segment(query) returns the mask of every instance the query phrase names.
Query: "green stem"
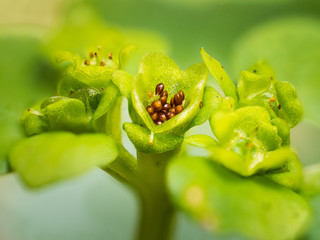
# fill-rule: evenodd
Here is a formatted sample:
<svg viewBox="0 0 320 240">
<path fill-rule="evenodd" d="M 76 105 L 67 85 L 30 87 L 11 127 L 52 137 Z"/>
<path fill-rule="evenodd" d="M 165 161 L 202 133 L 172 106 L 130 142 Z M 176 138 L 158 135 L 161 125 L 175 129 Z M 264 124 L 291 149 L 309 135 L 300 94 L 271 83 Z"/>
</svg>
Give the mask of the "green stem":
<svg viewBox="0 0 320 240">
<path fill-rule="evenodd" d="M 166 187 L 165 176 L 165 171 L 168 163 L 172 157 L 180 152 L 180 148 L 167 152 L 159 154 L 149 154 L 137 152 L 138 165 L 139 169 L 139 173 L 144 184 L 144 188 L 140 194 L 141 199 L 140 220 L 137 238 L 137 240 L 167 240 L 172 239 L 174 224 L 175 226 L 175 210 L 171 202 L 170 202 Z"/>
<path fill-rule="evenodd" d="M 140 180 L 137 173 L 138 172 L 138 168 L 136 159 L 121 145 L 119 145 L 119 156 L 111 163 L 106 166 L 101 168 L 102 169 L 121 182 L 125 183 L 135 188 L 140 189 L 141 185 Z"/>
</svg>

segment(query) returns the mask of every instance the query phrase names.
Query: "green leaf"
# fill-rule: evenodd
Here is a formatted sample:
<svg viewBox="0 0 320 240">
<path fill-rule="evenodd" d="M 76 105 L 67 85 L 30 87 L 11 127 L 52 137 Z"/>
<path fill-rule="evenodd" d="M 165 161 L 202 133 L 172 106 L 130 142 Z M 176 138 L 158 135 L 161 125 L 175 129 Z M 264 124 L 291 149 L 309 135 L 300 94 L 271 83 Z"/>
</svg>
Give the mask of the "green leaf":
<svg viewBox="0 0 320 240">
<path fill-rule="evenodd" d="M 111 82 L 102 92 L 103 92 L 103 94 L 95 112 L 94 113 L 92 118 L 92 122 L 93 122 L 104 115 L 105 114 L 106 114 L 115 102 L 119 95 L 119 91 L 117 87 Z"/>
<path fill-rule="evenodd" d="M 61 79 L 58 84 L 58 94 L 64 96 L 69 96 L 70 92 L 74 92 L 74 91 L 88 87 L 92 88 L 101 89 L 106 88 L 111 80 L 112 73 L 114 72 L 114 69 L 111 69 L 104 66 L 85 66 L 82 62 L 81 66 L 68 67 L 64 75 Z"/>
<path fill-rule="evenodd" d="M 123 69 L 125 66 L 128 60 L 130 53 L 137 50 L 137 47 L 136 46 L 132 44 L 129 44 L 125 46 L 125 47 L 120 50 L 119 55 L 119 69 Z"/>
<path fill-rule="evenodd" d="M 136 124 L 130 123 L 124 123 L 123 128 L 126 132 L 128 136 L 131 141 L 139 151 L 146 153 L 159 153 L 166 152 L 173 149 L 177 148 L 182 142 L 184 138 L 180 136 L 160 133 L 151 133 L 151 131 L 146 128 L 140 126 Z"/>
<path fill-rule="evenodd" d="M 70 93 L 69 96 L 71 98 L 75 98 L 80 100 L 85 104 L 87 113 L 87 114 L 90 118 L 97 108 L 99 104 L 101 98 L 101 94 L 99 90 L 95 88 L 91 88 L 87 87 L 85 88 L 79 89 L 75 91 Z"/>
<path fill-rule="evenodd" d="M 263 97 L 268 99 L 274 95 L 274 91 L 273 89 L 273 93 L 270 88 L 271 86 L 271 82 L 269 77 L 268 76 L 260 75 L 246 71 L 242 71 L 240 80 L 237 87 L 238 89 L 240 101 L 242 99 L 251 99 L 257 97 Z"/>
<path fill-rule="evenodd" d="M 189 144 L 197 147 L 206 148 L 210 148 L 217 145 L 217 144 L 216 140 L 211 137 L 207 135 L 199 134 L 195 135 L 193 135 L 186 138 L 185 137 L 185 142 Z"/>
<path fill-rule="evenodd" d="M 261 60 L 251 66 L 248 70 L 249 72 L 254 73 L 258 75 L 262 75 L 267 77 L 270 80 L 276 80 L 275 73 L 273 69 L 266 60 Z"/>
<path fill-rule="evenodd" d="M 60 64 L 65 62 L 69 62 L 73 64 L 77 63 L 76 62 L 75 57 L 72 53 L 65 51 L 60 51 L 56 53 L 55 59 L 57 64 Z"/>
<path fill-rule="evenodd" d="M 303 177 L 302 168 L 300 161 L 295 153 L 291 150 L 287 148 L 281 148 L 274 151 L 269 152 L 265 157 L 264 162 L 269 162 L 270 166 L 272 162 L 279 163 L 283 162 L 284 163 L 280 168 L 273 170 L 271 169 L 262 175 L 280 184 L 296 191 L 300 189 L 302 184 Z"/>
<path fill-rule="evenodd" d="M 226 72 L 221 64 L 215 59 L 205 52 L 204 48 L 201 48 L 200 51 L 202 58 L 209 70 L 212 75 L 219 84 L 225 95 L 225 96 L 229 96 L 233 98 L 237 101 L 238 100 L 238 96 L 236 87 Z"/>
<path fill-rule="evenodd" d="M 105 166 L 114 160 L 118 154 L 118 147 L 111 138 L 101 134 L 85 134 L 77 136 L 71 133 L 63 132 L 56 132 L 54 133 L 45 133 L 28 138 L 23 140 L 16 145 L 10 153 L 9 160 L 13 169 L 17 171 L 27 185 L 31 187 L 40 187 L 45 185 L 83 172 L 95 166 Z"/>
<path fill-rule="evenodd" d="M 212 115 L 214 111 L 216 111 L 221 107 L 223 99 L 219 93 L 214 88 L 210 87 L 206 87 L 204 91 L 204 94 L 202 102 L 202 106 L 196 116 L 192 121 L 188 127 L 188 128 L 192 128 L 193 126 L 200 125 L 207 121 Z"/>
<path fill-rule="evenodd" d="M 281 108 L 278 113 L 278 116 L 286 121 L 289 127 L 292 128 L 298 124 L 301 120 L 303 115 L 303 110 L 302 105 L 298 99 L 297 97 L 297 93 L 295 89 L 290 83 L 286 82 L 275 82 L 275 87 Z"/>
<path fill-rule="evenodd" d="M 176 64 L 168 57 L 160 53 L 151 52 L 144 57 L 139 67 L 139 74 L 134 78 L 133 82 L 132 103 L 136 111 L 143 121 L 145 126 L 154 133 L 168 133 L 177 132 L 181 133 L 186 130 L 187 126 L 196 115 L 200 109 L 199 105 L 203 98 L 203 93 L 208 73 L 204 64 L 195 64 L 184 71 L 180 71 Z M 155 99 L 148 96 L 148 91 L 154 92 L 155 86 L 160 83 L 164 83 L 164 88 L 168 93 L 168 99 L 171 99 L 177 92 L 181 90 L 184 92 L 185 98 L 184 110 L 172 120 L 169 120 L 160 125 L 155 125 L 146 110 L 146 107 Z"/>
<path fill-rule="evenodd" d="M 233 112 L 219 112 L 211 117 L 210 121 L 210 125 L 212 129 L 214 134 L 217 138 L 220 144 L 224 146 L 233 147 L 242 142 L 242 139 L 247 139 L 251 141 L 260 148 L 267 151 L 274 150 L 281 145 L 281 138 L 277 134 L 277 128 L 271 125 L 271 121 L 270 117 L 268 113 L 264 108 L 257 106 L 249 106 L 240 108 Z"/>
<path fill-rule="evenodd" d="M 282 146 L 290 146 L 290 129 L 287 124 L 283 119 L 279 118 L 276 118 L 271 120 L 272 125 L 277 127 L 278 131 L 278 134 L 282 141 Z"/>
<path fill-rule="evenodd" d="M 302 189 L 303 194 L 309 196 L 313 197 L 317 195 L 320 196 L 320 163 L 312 165 L 311 165 L 304 168 L 304 180 L 303 184 Z"/>
<path fill-rule="evenodd" d="M 112 75 L 112 80 L 116 85 L 119 89 L 122 95 L 126 97 L 129 100 L 127 101 L 131 101 L 131 92 L 133 87 L 132 84 L 133 80 L 133 76 L 130 74 L 122 70 L 116 70 Z"/>
<path fill-rule="evenodd" d="M 40 111 L 39 105 L 37 105 L 32 108 L 30 108 L 24 111 L 21 117 L 20 122 L 26 135 L 26 136 L 30 136 L 38 134 L 49 130 L 49 122 L 47 117 L 43 115 Z"/>
<path fill-rule="evenodd" d="M 294 192 L 259 176 L 248 178 L 243 178 L 212 162 L 206 158 L 198 157 L 184 157 L 174 161 L 169 164 L 167 175 L 167 180 L 171 197 L 176 205 L 195 219 L 205 228 L 213 233 L 233 233 L 255 239 L 295 239 L 300 236 L 308 221 L 310 214 L 310 210 L 306 200 Z"/>
<path fill-rule="evenodd" d="M 77 99 L 70 98 L 66 98 L 46 106 L 41 112 L 47 117 L 50 130 L 66 130 L 78 133 L 90 131 L 89 117 L 87 116 L 86 107 L 82 101 Z"/>
</svg>

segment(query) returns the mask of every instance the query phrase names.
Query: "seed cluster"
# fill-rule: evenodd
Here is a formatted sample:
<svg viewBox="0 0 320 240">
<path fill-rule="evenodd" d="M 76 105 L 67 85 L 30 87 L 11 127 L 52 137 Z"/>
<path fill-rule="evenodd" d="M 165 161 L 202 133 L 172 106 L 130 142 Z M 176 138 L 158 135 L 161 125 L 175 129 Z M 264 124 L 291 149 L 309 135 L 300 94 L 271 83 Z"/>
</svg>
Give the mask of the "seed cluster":
<svg viewBox="0 0 320 240">
<path fill-rule="evenodd" d="M 153 121 L 156 125 L 159 125 L 168 120 L 169 120 L 175 116 L 183 111 L 184 100 L 185 98 L 183 91 L 179 91 L 179 92 L 175 94 L 173 98 L 171 98 L 170 103 L 167 103 L 168 96 L 168 92 L 164 90 L 164 85 L 163 83 L 159 83 L 155 88 L 155 92 L 156 96 L 160 96 L 158 100 L 154 100 L 146 109 Z M 152 97 L 152 94 L 153 95 L 151 91 L 149 91 L 147 96 Z"/>
</svg>

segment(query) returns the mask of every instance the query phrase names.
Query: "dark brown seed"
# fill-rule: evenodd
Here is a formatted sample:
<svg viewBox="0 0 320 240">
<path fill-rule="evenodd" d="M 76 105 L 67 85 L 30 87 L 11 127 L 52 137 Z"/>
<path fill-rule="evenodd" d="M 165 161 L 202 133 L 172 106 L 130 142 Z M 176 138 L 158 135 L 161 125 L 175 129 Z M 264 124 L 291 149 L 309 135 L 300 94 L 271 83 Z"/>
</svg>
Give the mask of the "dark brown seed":
<svg viewBox="0 0 320 240">
<path fill-rule="evenodd" d="M 170 112 L 166 112 L 168 113 L 165 113 L 167 119 L 169 119 L 170 114 L 172 113 Z"/>
<path fill-rule="evenodd" d="M 203 102 L 201 101 L 199 105 L 201 109 L 203 106 Z"/>
<path fill-rule="evenodd" d="M 156 113 L 154 113 L 150 115 L 153 121 L 156 121 L 158 118 L 158 114 Z"/>
<path fill-rule="evenodd" d="M 175 104 L 177 105 L 181 105 L 183 100 L 180 94 L 178 92 L 176 95 L 175 93 L 174 100 Z"/>
<path fill-rule="evenodd" d="M 100 61 L 100 66 L 105 66 L 106 64 L 106 63 L 102 61 L 101 63 Z"/>
<path fill-rule="evenodd" d="M 113 53 L 111 52 L 108 54 L 108 58 L 111 60 L 113 57 Z"/>
<path fill-rule="evenodd" d="M 280 110 L 281 109 L 281 105 L 280 104 L 276 107 Z"/>
<path fill-rule="evenodd" d="M 172 111 L 169 116 L 169 119 L 173 118 L 175 115 Z"/>
<path fill-rule="evenodd" d="M 167 103 L 165 103 L 162 107 L 163 110 L 167 110 L 167 111 L 172 107 Z"/>
<path fill-rule="evenodd" d="M 167 91 L 163 91 L 161 95 L 159 96 L 162 97 L 164 96 L 168 97 L 168 95 Z"/>
<path fill-rule="evenodd" d="M 29 112 L 32 110 L 29 108 L 26 110 Z"/>
<path fill-rule="evenodd" d="M 163 97 L 159 97 L 161 98 L 159 99 L 163 105 L 166 104 L 167 98 L 166 96 L 161 96 Z"/>
<path fill-rule="evenodd" d="M 94 56 L 97 56 L 97 52 L 93 53 L 96 55 Z"/>
<path fill-rule="evenodd" d="M 180 90 L 178 93 L 182 98 L 182 102 L 183 101 L 185 97 L 183 91 Z"/>
<path fill-rule="evenodd" d="M 176 111 L 176 109 L 174 107 L 169 110 L 169 111 L 173 113 L 177 112 Z"/>
<path fill-rule="evenodd" d="M 170 101 L 171 107 L 175 107 L 174 97 L 173 99 L 172 97 Z"/>
<path fill-rule="evenodd" d="M 84 64 L 88 66 L 89 64 L 90 66 L 90 61 L 89 60 L 85 60 L 84 63 Z"/>
<path fill-rule="evenodd" d="M 178 105 L 175 109 L 175 113 L 178 114 L 183 111 L 183 107 L 180 105 Z"/>
<path fill-rule="evenodd" d="M 153 114 L 154 113 L 154 109 L 153 106 L 148 106 L 146 109 L 149 114 Z"/>
<path fill-rule="evenodd" d="M 163 123 L 159 120 L 155 120 L 154 123 L 157 125 L 161 125 Z"/>
<path fill-rule="evenodd" d="M 162 121 L 162 122 L 166 121 L 166 115 L 163 113 L 158 113 L 158 120 Z"/>
<path fill-rule="evenodd" d="M 159 83 L 156 87 L 155 91 L 156 95 L 158 95 L 162 94 L 162 93 L 164 89 L 164 84 L 163 83 Z"/>
<path fill-rule="evenodd" d="M 162 108 L 162 102 L 160 100 L 156 100 L 152 102 L 152 107 L 153 105 L 154 109 L 159 109 L 159 112 Z"/>
<path fill-rule="evenodd" d="M 90 52 L 89 55 L 90 58 L 93 58 L 94 57 L 94 53 L 92 52 Z"/>
</svg>

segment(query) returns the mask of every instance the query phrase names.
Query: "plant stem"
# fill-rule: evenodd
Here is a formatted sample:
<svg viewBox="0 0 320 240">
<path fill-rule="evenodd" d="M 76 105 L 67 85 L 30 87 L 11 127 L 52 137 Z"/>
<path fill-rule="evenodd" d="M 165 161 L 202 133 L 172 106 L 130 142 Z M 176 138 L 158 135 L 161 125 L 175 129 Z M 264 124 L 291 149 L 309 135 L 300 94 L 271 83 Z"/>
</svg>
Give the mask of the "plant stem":
<svg viewBox="0 0 320 240">
<path fill-rule="evenodd" d="M 140 180 L 137 173 L 138 169 L 137 162 L 135 158 L 121 145 L 119 145 L 119 156 L 111 163 L 106 166 L 101 168 L 102 169 L 121 182 L 128 184 L 128 185 L 132 186 L 138 190 L 141 188 L 141 183 L 139 182 Z"/>
<path fill-rule="evenodd" d="M 137 240 L 167 240 L 172 239 L 174 224 L 175 226 L 175 210 L 171 202 L 170 202 L 166 187 L 165 174 L 166 167 L 171 158 L 172 157 L 180 152 L 180 147 L 171 151 L 159 154 L 149 154 L 138 152 L 137 153 L 138 164 L 140 177 L 141 177 L 144 184 L 143 186 L 142 192 L 140 192 L 141 201 L 140 212 L 140 220 L 137 238 Z"/>
</svg>

